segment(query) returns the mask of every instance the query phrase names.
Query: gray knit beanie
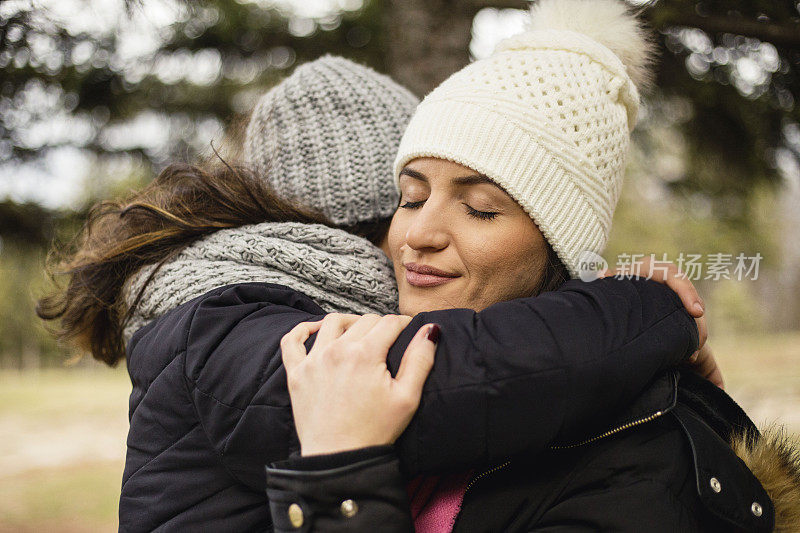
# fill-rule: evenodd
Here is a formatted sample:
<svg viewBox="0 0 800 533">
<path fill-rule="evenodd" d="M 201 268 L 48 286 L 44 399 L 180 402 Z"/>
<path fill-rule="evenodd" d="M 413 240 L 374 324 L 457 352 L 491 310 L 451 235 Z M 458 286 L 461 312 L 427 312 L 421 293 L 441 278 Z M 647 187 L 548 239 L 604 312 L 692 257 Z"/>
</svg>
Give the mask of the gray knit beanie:
<svg viewBox="0 0 800 533">
<path fill-rule="evenodd" d="M 401 137 L 418 103 L 414 95 L 388 77 L 341 57 L 325 56 L 297 67 L 293 74 L 262 96 L 253 111 L 245 137 L 245 157 L 247 162 L 272 185 L 278 195 L 319 211 L 337 225 L 351 225 L 360 222 L 390 217 L 396 209 L 399 199 L 393 179 L 393 164 Z"/>
</svg>

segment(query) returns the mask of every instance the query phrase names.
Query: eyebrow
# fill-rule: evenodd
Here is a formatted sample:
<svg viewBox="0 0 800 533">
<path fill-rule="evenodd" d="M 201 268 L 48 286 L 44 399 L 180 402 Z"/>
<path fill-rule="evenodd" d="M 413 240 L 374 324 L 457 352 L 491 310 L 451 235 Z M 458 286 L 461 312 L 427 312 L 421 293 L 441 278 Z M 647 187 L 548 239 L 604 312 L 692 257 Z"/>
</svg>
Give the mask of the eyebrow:
<svg viewBox="0 0 800 533">
<path fill-rule="evenodd" d="M 502 187 L 485 175 L 481 174 L 472 175 L 457 177 L 452 180 L 455 185 L 469 185 L 487 183 L 491 184 L 503 191 Z M 410 177 L 427 183 L 429 180 L 423 173 L 406 167 L 400 171 L 400 175 L 405 175 Z"/>
</svg>

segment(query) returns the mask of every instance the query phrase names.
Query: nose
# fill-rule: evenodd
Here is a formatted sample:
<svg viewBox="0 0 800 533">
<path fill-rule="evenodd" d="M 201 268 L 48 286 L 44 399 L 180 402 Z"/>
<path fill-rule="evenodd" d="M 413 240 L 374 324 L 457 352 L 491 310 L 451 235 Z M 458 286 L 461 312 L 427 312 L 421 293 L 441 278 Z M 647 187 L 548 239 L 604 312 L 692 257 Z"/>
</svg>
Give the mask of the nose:
<svg viewBox="0 0 800 533">
<path fill-rule="evenodd" d="M 429 200 L 415 213 L 406 233 L 406 244 L 415 251 L 438 251 L 447 247 L 450 242 L 450 232 L 445 210 L 440 206 Z"/>
</svg>

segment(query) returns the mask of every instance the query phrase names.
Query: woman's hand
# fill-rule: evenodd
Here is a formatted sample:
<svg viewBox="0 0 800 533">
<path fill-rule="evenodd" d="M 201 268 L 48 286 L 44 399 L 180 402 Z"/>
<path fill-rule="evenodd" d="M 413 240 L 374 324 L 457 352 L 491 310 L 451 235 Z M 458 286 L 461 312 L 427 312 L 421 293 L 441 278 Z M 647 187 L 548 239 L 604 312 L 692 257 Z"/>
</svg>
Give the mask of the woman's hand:
<svg viewBox="0 0 800 533">
<path fill-rule="evenodd" d="M 432 324 L 421 327 L 406 350 L 395 378 L 391 376 L 386 364 L 388 350 L 412 318 L 404 316 L 351 315 L 329 314 L 322 321 L 301 323 L 283 337 L 281 347 L 295 423 L 303 455 L 323 454 L 393 443 L 405 429 L 419 406 L 423 385 L 432 367 L 440 326 Z M 311 334 L 319 332 L 311 350 L 307 354 L 304 344 Z"/>
<path fill-rule="evenodd" d="M 704 314 L 705 310 L 705 305 L 691 281 L 679 269 L 674 263 L 662 261 L 653 262 L 650 257 L 646 257 L 636 263 L 639 271 L 633 272 L 619 269 L 615 270 L 606 270 L 599 273 L 599 277 L 636 274 L 667 285 L 679 296 L 689 314 L 695 318 L 699 334 L 699 343 L 698 350 L 686 361 L 693 370 L 719 387 L 724 389 L 724 382 L 722 374 L 710 349 L 706 344 L 708 337 L 708 330 Z"/>
</svg>

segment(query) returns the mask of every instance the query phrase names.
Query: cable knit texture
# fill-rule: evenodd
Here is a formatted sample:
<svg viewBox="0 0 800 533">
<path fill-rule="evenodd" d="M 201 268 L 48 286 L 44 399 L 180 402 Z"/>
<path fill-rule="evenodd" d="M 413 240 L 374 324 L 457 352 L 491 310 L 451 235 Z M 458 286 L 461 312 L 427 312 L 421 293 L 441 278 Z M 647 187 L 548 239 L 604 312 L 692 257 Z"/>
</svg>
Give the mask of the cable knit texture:
<svg viewBox="0 0 800 533">
<path fill-rule="evenodd" d="M 500 184 L 528 213 L 574 277 L 578 277 L 580 256 L 585 250 L 601 254 L 609 238 L 613 213 L 620 194 L 630 138 L 638 111 L 639 93 L 631 77 L 645 81 L 651 46 L 637 18 L 628 11 L 623 2 L 615 0 L 543 0 L 533 5 L 531 30 L 501 42 L 492 56 L 472 63 L 446 80 L 421 102 L 403 137 L 393 171 L 396 181 L 403 166 L 417 157 L 441 157 L 474 169 Z M 616 33 L 605 40 L 598 21 L 611 25 Z"/>
<path fill-rule="evenodd" d="M 124 336 L 126 344 L 136 330 L 178 306 L 221 286 L 237 283 L 266 282 L 284 285 L 307 295 L 328 312 L 397 314 L 397 290 L 391 263 L 382 251 L 365 239 L 327 226 L 296 223 L 263 223 L 218 231 L 190 245 L 174 259 L 157 270 L 151 280 L 146 282 L 156 267 L 145 267 L 133 277 L 125 289 L 128 306 L 132 306 L 143 284 L 148 283 L 125 329 Z"/>
<path fill-rule="evenodd" d="M 390 217 L 397 208 L 399 197 L 392 180 L 392 165 L 400 139 L 419 101 L 414 95 L 388 77 L 344 58 L 327 56 L 300 66 L 286 79 L 263 96 L 254 109 L 246 132 L 245 160 L 269 182 L 281 197 L 298 201 L 319 211 L 335 224 L 344 225 Z"/>
</svg>

